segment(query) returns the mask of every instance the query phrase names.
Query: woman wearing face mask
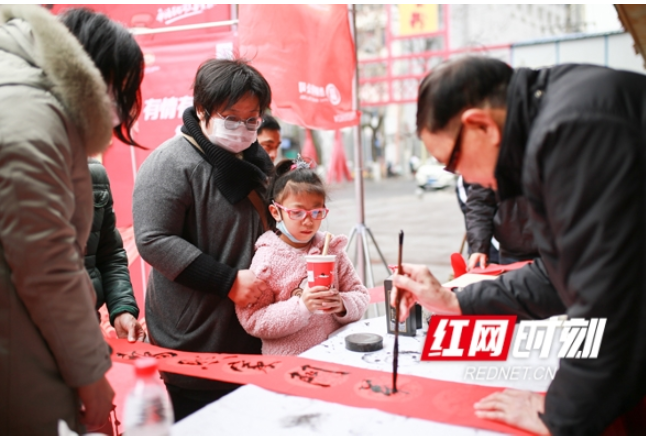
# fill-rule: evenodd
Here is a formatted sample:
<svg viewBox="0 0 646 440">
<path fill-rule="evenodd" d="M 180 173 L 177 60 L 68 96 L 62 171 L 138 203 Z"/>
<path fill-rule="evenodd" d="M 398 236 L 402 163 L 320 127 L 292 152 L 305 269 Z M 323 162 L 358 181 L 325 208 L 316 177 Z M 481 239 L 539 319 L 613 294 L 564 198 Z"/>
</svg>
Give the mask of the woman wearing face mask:
<svg viewBox="0 0 646 440">
<path fill-rule="evenodd" d="M 266 286 L 249 271 L 255 241 L 264 231 L 262 214 L 266 209 L 262 202 L 267 178 L 273 167 L 269 157 L 256 141 L 256 131 L 271 100 L 270 86 L 259 72 L 244 62 L 237 60 L 208 60 L 199 67 L 194 84 L 194 107 L 187 109 L 183 116 L 182 134 L 174 137 L 157 148 L 140 167 L 134 190 L 133 203 L 135 239 L 141 256 L 152 266 L 146 294 L 146 319 L 151 341 L 159 346 L 186 351 L 260 354 L 261 342 L 243 330 L 235 314 L 235 304 L 244 307 L 255 302 Z M 234 384 L 199 379 L 172 374 L 162 374 L 173 404 L 177 421 L 236 388 Z"/>
</svg>

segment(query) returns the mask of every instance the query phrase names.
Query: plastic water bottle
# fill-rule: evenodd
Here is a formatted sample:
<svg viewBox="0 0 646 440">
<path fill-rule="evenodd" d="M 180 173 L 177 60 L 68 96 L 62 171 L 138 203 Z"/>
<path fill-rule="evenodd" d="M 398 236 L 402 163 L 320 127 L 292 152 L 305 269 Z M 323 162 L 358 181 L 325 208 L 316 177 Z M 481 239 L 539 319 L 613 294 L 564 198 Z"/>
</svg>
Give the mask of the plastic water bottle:
<svg viewBox="0 0 646 440">
<path fill-rule="evenodd" d="M 153 379 L 157 371 L 157 361 L 152 357 L 135 360 L 136 384 L 127 397 L 124 409 L 124 435 L 131 436 L 161 436 L 170 435 L 170 428 L 174 420 L 173 413 L 166 389 Z"/>
</svg>

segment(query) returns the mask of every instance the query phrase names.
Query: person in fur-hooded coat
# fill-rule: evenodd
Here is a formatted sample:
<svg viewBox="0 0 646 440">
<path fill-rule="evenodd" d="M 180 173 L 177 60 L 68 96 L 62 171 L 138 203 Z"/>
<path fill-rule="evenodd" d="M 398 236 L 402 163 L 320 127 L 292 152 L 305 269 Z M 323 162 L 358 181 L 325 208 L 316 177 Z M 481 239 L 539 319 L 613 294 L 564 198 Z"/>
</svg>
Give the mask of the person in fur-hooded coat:
<svg viewBox="0 0 646 440">
<path fill-rule="evenodd" d="M 74 430 L 79 431 L 79 394 L 83 388 L 102 381 L 110 366 L 109 349 L 103 338 L 94 309 L 96 297 L 82 260 L 93 216 L 93 199 L 87 157 L 102 152 L 110 144 L 112 125 L 107 87 L 92 60 L 65 26 L 43 8 L 36 6 L 0 6 L 0 435 L 56 435 L 58 420 L 64 420 Z"/>
</svg>

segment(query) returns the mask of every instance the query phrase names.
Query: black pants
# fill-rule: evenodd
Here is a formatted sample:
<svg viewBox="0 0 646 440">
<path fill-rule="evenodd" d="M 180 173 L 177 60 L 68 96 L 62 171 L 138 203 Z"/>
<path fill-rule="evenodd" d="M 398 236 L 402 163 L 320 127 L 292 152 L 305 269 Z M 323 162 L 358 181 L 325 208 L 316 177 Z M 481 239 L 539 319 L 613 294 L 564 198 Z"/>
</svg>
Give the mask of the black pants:
<svg viewBox="0 0 646 440">
<path fill-rule="evenodd" d="M 166 383 L 166 387 L 168 391 L 172 404 L 174 413 L 175 421 L 176 422 L 184 418 L 233 391 L 235 389 L 219 390 L 195 390 L 182 388 Z"/>
</svg>

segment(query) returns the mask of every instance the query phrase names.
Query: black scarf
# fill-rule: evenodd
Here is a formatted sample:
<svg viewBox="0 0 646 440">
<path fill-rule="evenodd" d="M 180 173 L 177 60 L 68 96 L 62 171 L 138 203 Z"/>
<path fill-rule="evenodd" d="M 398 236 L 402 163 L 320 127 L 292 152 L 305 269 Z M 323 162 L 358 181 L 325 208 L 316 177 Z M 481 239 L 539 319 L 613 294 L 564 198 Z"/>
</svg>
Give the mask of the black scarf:
<svg viewBox="0 0 646 440">
<path fill-rule="evenodd" d="M 254 188 L 263 195 L 268 176 L 273 172 L 273 165 L 267 154 L 258 143 L 254 142 L 251 146 L 242 152 L 243 160 L 239 159 L 236 155 L 210 142 L 203 133 L 199 124 L 199 120 L 193 107 L 189 107 L 183 114 L 183 120 L 184 124 L 181 129 L 182 132 L 192 137 L 203 150 L 203 156 L 214 169 L 213 177 L 218 189 L 227 200 L 233 205 L 244 199 Z"/>
</svg>

